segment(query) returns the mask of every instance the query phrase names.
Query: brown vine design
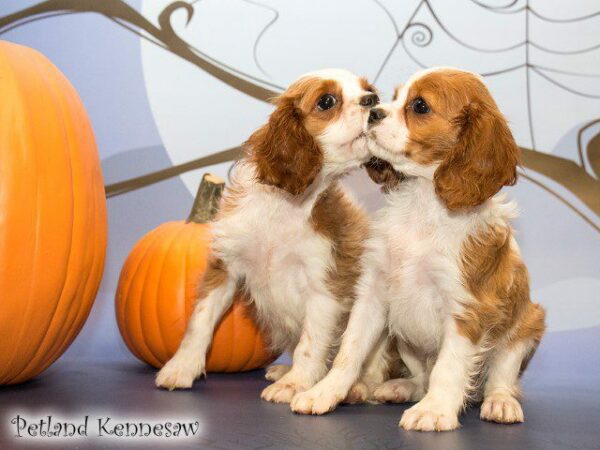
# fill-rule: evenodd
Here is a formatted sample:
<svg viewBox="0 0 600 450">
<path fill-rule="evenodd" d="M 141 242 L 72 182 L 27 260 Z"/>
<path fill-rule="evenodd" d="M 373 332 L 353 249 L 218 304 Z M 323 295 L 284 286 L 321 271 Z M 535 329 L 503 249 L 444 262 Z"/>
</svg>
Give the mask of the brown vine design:
<svg viewBox="0 0 600 450">
<path fill-rule="evenodd" d="M 180 9 L 186 10 L 188 17 L 187 23 L 193 18 L 194 10 L 192 5 L 183 1 L 176 1 L 166 6 L 158 18 L 158 28 L 137 11 L 122 0 L 47 0 L 40 3 L 0 18 L 0 35 L 34 20 L 38 20 L 56 16 L 77 13 L 97 13 L 104 16 L 143 38 L 186 60 L 232 87 L 252 97 L 262 101 L 268 101 L 279 93 L 283 88 L 266 81 L 258 79 L 235 69 L 204 54 L 180 38 L 171 26 L 171 17 L 174 12 Z M 143 34 L 140 29 L 148 34 Z"/>
<path fill-rule="evenodd" d="M 233 88 L 258 100 L 267 102 L 282 91 L 283 87 L 242 72 L 205 54 L 179 37 L 171 25 L 171 15 L 180 8 L 186 11 L 188 24 L 194 15 L 194 6 L 183 1 L 176 1 L 166 6 L 159 15 L 157 27 L 136 10 L 122 0 L 47 0 L 0 18 L 0 35 L 33 21 L 74 13 L 98 13 L 139 36 L 191 63 Z M 582 134 L 600 121 L 595 119 L 581 128 L 578 134 L 578 150 L 580 165 L 566 158 L 523 147 L 523 166 L 554 181 L 569 191 L 600 218 L 600 182 L 598 178 L 600 170 L 600 134 L 593 137 L 588 143 L 586 156 L 595 176 L 590 175 L 586 170 L 582 145 Z M 213 164 L 238 159 L 241 153 L 240 147 L 236 147 L 158 171 L 106 186 L 106 197 L 120 195 L 186 172 Z M 431 28 L 422 22 L 413 21 L 419 8 L 426 7 L 432 12 L 437 23 L 441 23 L 427 0 L 422 0 L 401 32 L 394 22 L 398 38 L 377 73 L 378 78 L 396 46 L 411 32 L 411 41 L 419 47 L 428 46 L 432 38 Z M 598 232 L 600 227 L 574 204 L 540 181 L 522 171 L 522 176 L 542 188 L 570 208 Z M 471 0 L 477 5 L 503 13 L 517 13 L 523 11 L 527 14 L 540 15 L 527 4 L 522 8 L 511 10 L 504 8 L 491 8 L 481 1 Z M 526 67 L 528 71 L 538 69 L 528 62 L 517 67 L 506 69 L 511 70 Z M 374 0 L 386 13 L 393 23 L 393 18 L 378 0 Z M 535 45 L 527 39 L 518 45 Z M 442 26 L 443 30 L 450 35 L 448 30 Z M 510 7 L 518 2 L 513 0 Z"/>
</svg>

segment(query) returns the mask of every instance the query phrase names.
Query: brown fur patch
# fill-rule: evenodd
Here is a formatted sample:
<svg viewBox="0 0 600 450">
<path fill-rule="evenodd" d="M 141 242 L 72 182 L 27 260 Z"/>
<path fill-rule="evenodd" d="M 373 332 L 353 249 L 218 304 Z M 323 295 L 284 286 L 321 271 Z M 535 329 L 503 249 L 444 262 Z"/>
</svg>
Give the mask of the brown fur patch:
<svg viewBox="0 0 600 450">
<path fill-rule="evenodd" d="M 358 207 L 351 202 L 340 187 L 335 182 L 321 197 L 315 205 L 312 212 L 311 221 L 313 228 L 332 242 L 334 255 L 335 266 L 328 274 L 328 285 L 333 295 L 341 302 L 349 304 L 355 299 L 355 286 L 360 273 L 360 258 L 364 249 L 364 245 L 368 232 L 368 220 L 366 214 Z"/>
<path fill-rule="evenodd" d="M 520 151 L 516 144 L 505 120 L 496 108 L 480 103 L 472 103 L 463 109 L 462 113 L 453 121 L 460 130 L 456 146 L 448 155 L 436 171 L 434 178 L 437 193 L 451 210 L 474 207 L 495 195 L 503 186 L 515 184 L 517 177 L 516 169 L 520 159 Z"/>
<path fill-rule="evenodd" d="M 250 153 L 249 157 L 256 164 L 259 182 L 283 189 L 293 195 L 301 194 L 312 182 L 321 169 L 323 162 L 323 154 L 314 137 L 322 133 L 326 126 L 337 119 L 342 109 L 343 100 L 338 82 L 307 77 L 299 80 L 291 85 L 275 102 L 277 106 L 274 112 L 270 115 L 268 123 L 251 135 L 247 142 Z M 322 111 L 317 108 L 318 101 L 324 93 L 334 95 L 338 101 L 330 110 Z"/>
<path fill-rule="evenodd" d="M 222 260 L 216 257 L 210 256 L 206 270 L 199 290 L 198 301 L 203 300 L 212 291 L 223 284 L 227 278 L 227 270 Z"/>
<path fill-rule="evenodd" d="M 227 185 L 222 196 L 218 212 L 215 217 L 215 220 L 227 215 L 237 208 L 240 201 L 247 193 L 242 184 L 237 182 L 234 175 L 231 184 Z M 246 161 L 242 160 L 235 163 L 236 164 L 246 164 Z"/>
<path fill-rule="evenodd" d="M 463 245 L 461 257 L 463 280 L 465 286 L 474 298 L 474 302 L 466 304 L 463 314 L 455 318 L 460 333 L 475 343 L 479 343 L 483 337 L 495 342 L 510 331 L 514 341 L 532 338 L 535 342 L 540 340 L 544 330 L 544 312 L 540 306 L 532 303 L 529 296 L 529 283 L 527 269 L 511 245 L 511 229 L 496 227 L 486 232 L 469 237 Z"/>
<path fill-rule="evenodd" d="M 372 157 L 364 166 L 369 177 L 376 183 L 382 185 L 382 192 L 387 193 L 393 190 L 401 183 L 404 178 L 403 174 L 395 170 L 392 165 L 388 162 L 375 157 Z"/>
<path fill-rule="evenodd" d="M 522 320 L 516 325 L 514 341 L 517 342 L 520 340 L 531 338 L 534 342 L 539 343 L 545 331 L 545 310 L 538 304 L 532 303 L 528 303 L 527 308 L 523 311 Z"/>
<path fill-rule="evenodd" d="M 361 88 L 366 91 L 373 93 L 377 93 L 378 92 L 377 88 L 368 81 L 365 77 L 361 77 L 359 80 Z"/>
<path fill-rule="evenodd" d="M 323 156 L 321 150 L 312 136 L 303 125 L 303 119 L 291 101 L 286 100 L 280 104 L 270 117 L 268 123 L 251 135 L 247 143 L 252 152 L 250 156 L 257 167 L 257 175 L 259 182 L 278 187 L 294 195 L 302 193 L 312 182 L 320 170 L 323 162 Z"/>
</svg>

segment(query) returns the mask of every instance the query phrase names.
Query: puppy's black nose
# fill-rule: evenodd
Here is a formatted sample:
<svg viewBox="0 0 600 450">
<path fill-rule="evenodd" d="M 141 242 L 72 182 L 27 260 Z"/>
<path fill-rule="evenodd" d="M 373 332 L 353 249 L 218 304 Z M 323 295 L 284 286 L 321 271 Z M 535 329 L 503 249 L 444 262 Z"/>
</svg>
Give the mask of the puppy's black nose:
<svg viewBox="0 0 600 450">
<path fill-rule="evenodd" d="M 374 108 L 370 110 L 368 121 L 369 124 L 374 124 L 379 122 L 384 119 L 387 115 L 387 114 L 383 109 L 379 108 Z"/>
<path fill-rule="evenodd" d="M 371 108 L 375 106 L 379 103 L 379 98 L 377 94 L 372 93 L 362 97 L 359 102 L 360 106 L 367 107 Z"/>
</svg>

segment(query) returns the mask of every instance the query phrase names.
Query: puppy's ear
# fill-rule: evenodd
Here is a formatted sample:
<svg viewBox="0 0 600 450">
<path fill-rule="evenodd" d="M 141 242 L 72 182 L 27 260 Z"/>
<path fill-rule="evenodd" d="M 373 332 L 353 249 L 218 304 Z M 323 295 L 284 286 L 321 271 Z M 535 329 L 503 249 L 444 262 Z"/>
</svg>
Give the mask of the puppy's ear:
<svg viewBox="0 0 600 450">
<path fill-rule="evenodd" d="M 495 105 L 481 102 L 474 102 L 464 108 L 459 116 L 454 119 L 454 125 L 459 129 L 456 146 L 448 154 L 436 171 L 434 177 L 435 190 L 450 210 L 455 210 L 477 206 L 493 196 L 505 185 L 513 185 L 517 180 L 516 168 L 520 161 L 520 150 L 517 146 L 505 119 Z"/>
<path fill-rule="evenodd" d="M 253 159 L 257 167 L 258 180 L 262 183 L 275 186 L 285 190 L 293 195 L 301 194 L 312 183 L 322 167 L 323 155 L 317 143 L 304 127 L 301 112 L 295 105 L 294 98 L 283 96 L 276 100 L 277 107 L 270 117 L 268 123 L 251 135 L 247 143 L 251 150 Z"/>
<path fill-rule="evenodd" d="M 404 178 L 403 174 L 395 170 L 389 162 L 374 157 L 364 164 L 367 173 L 371 180 L 378 184 L 382 185 L 382 190 L 385 194 L 391 191 L 402 182 Z"/>
</svg>

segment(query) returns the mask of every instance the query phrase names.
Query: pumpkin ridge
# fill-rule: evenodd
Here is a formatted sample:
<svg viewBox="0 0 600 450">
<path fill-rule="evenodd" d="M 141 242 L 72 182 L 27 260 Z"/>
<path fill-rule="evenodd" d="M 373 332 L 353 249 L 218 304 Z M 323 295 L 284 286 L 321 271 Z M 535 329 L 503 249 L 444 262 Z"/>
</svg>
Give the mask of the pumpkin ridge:
<svg viewBox="0 0 600 450">
<path fill-rule="evenodd" d="M 51 359 L 48 360 L 50 365 L 54 359 L 58 359 L 64 350 L 69 347 L 84 326 L 94 304 L 93 302 L 87 302 L 79 301 L 74 314 L 75 319 L 71 321 L 68 330 L 64 334 L 59 346 L 55 346 L 56 349 Z M 92 273 L 92 268 L 96 267 L 98 253 L 92 249 L 91 254 L 86 248 L 86 253 L 82 255 L 85 262 L 89 261 L 91 256 L 92 264 L 86 264 L 87 269 L 85 272 L 85 277 L 81 277 L 77 285 L 73 298 L 87 298 L 86 294 L 91 281 L 93 286 L 95 278 Z M 95 205 L 95 200 L 90 201 Z M 99 287 L 99 282 L 96 288 Z M 97 297 L 94 294 L 93 298 Z M 100 266 L 103 266 L 103 262 Z"/>
<path fill-rule="evenodd" d="M 187 301 L 186 292 L 183 293 L 183 299 L 180 299 L 176 288 L 172 288 L 174 294 L 167 300 L 164 295 L 158 298 L 156 305 L 157 315 L 159 324 L 158 329 L 166 348 L 166 357 L 161 362 L 164 364 L 177 350 L 183 335 L 177 336 L 178 332 L 173 333 L 173 329 L 183 322 L 185 331 L 186 316 L 180 317 L 173 320 L 172 313 L 178 309 L 176 305 L 182 301 L 184 310 L 187 308 Z M 184 270 L 176 270 L 180 276 L 183 274 L 184 278 L 187 276 L 185 272 L 185 266 L 188 256 L 189 251 L 185 251 L 185 258 L 179 258 L 184 260 Z M 182 228 L 184 238 L 178 237 L 177 242 L 184 241 L 186 236 L 187 228 L 187 224 L 182 224 L 182 222 L 178 222 Z M 169 284 L 174 285 L 181 284 L 175 282 L 171 279 Z M 186 241 L 183 247 L 187 249 L 190 244 Z M 180 251 L 176 249 L 176 254 Z M 175 298 L 175 303 L 171 300 Z"/>
<path fill-rule="evenodd" d="M 252 346 L 252 352 L 249 354 L 251 355 L 245 363 L 242 369 L 242 371 L 247 371 L 252 369 L 249 369 L 257 363 L 256 358 L 257 357 L 256 350 L 258 346 L 258 342 L 260 338 L 260 333 L 256 333 L 254 337 L 254 342 Z"/>
<path fill-rule="evenodd" d="M 22 342 L 26 334 L 26 325 L 34 321 L 31 315 L 35 301 L 30 300 L 34 292 L 33 282 L 36 278 L 36 270 L 30 278 L 29 287 L 29 291 L 25 316 L 29 318 L 22 321 L 20 329 L 13 348 L 12 356 L 8 361 L 7 367 L 13 366 L 15 358 L 17 355 L 17 350 L 21 348 Z M 33 212 L 35 216 L 35 234 L 34 257 L 32 265 L 32 269 L 39 269 L 40 259 L 39 253 L 40 237 L 41 230 L 40 221 L 41 200 L 42 196 L 40 185 L 39 177 L 35 177 L 35 186 L 36 200 Z M 28 355 L 28 361 L 21 365 L 12 377 L 9 377 L 7 383 L 14 383 L 14 380 L 23 376 L 32 359 L 39 349 L 44 338 L 45 333 L 41 335 L 36 350 L 30 350 L 26 353 L 34 353 Z M 32 64 L 39 64 L 38 58 L 31 58 Z M 67 271 L 66 265 L 60 265 L 65 268 L 63 279 L 66 277 Z M 31 114 L 28 108 L 23 108 L 29 117 Z M 15 84 L 20 87 L 20 80 L 15 79 Z M 34 80 L 38 89 L 40 80 Z M 41 83 L 45 83 L 44 77 L 38 77 L 42 79 Z M 38 162 L 37 158 L 32 158 L 36 162 L 36 166 Z M 56 299 L 55 306 L 58 304 L 59 298 Z M 39 69 L 35 67 L 36 71 L 39 76 Z M 27 74 L 32 78 L 35 76 Z M 28 137 L 31 134 L 27 133 Z"/>
<path fill-rule="evenodd" d="M 258 335 L 258 333 L 256 333 L 254 339 L 254 345 L 250 346 L 251 350 L 243 363 L 244 364 L 240 364 L 240 371 L 244 371 L 248 370 L 247 367 L 252 360 L 254 356 L 254 350 L 256 343 L 256 338 Z M 244 321 L 247 317 L 249 321 L 249 318 L 245 314 L 246 311 L 241 311 L 240 314 L 242 317 L 240 318 Z"/>
<path fill-rule="evenodd" d="M 122 325 L 126 320 L 127 314 L 127 302 L 124 300 L 119 300 L 119 298 L 128 299 L 130 288 L 137 272 L 150 246 L 146 245 L 141 249 L 141 244 L 151 240 L 158 234 L 157 230 L 153 230 L 138 240 L 134 249 L 126 258 L 123 267 L 128 270 L 121 272 L 117 286 L 117 293 L 115 297 L 117 322 L 120 331 L 126 345 L 135 356 L 142 360 L 141 356 L 138 356 L 133 339 L 129 336 L 128 327 Z"/>
<path fill-rule="evenodd" d="M 87 302 L 83 301 L 79 302 L 75 321 L 71 326 L 63 341 L 63 350 L 69 346 L 77 336 L 85 324 L 93 306 L 101 283 L 104 270 L 105 252 L 97 249 L 106 249 L 107 239 L 107 223 L 104 187 L 102 179 L 101 163 L 97 151 L 94 134 L 87 114 L 77 93 L 62 73 L 58 72 L 56 76 L 70 88 L 66 92 L 65 99 L 80 116 L 85 116 L 88 120 L 84 122 L 81 128 L 72 127 L 79 143 L 87 143 L 84 148 L 93 148 L 95 152 L 88 152 L 85 158 L 81 158 L 80 162 L 92 183 L 92 187 L 85 198 L 92 206 L 88 211 L 88 226 L 94 230 L 92 243 L 96 244 L 85 248 L 92 247 L 91 256 L 88 252 L 81 256 L 87 267 L 86 276 L 80 283 L 83 287 L 82 291 L 76 291 L 82 293 L 82 299 L 88 299 Z M 92 262 L 91 267 L 88 263 L 91 257 Z"/>
<path fill-rule="evenodd" d="M 85 267 L 78 273 L 85 276 L 79 276 L 77 284 L 75 287 L 70 305 L 73 305 L 73 299 L 78 298 L 85 299 L 87 298 L 92 299 L 86 302 L 82 301 L 77 302 L 75 313 L 68 316 L 71 320 L 75 316 L 75 319 L 66 322 L 71 324 L 63 335 L 59 345 L 54 344 L 54 351 L 48 353 L 50 357 L 46 359 L 45 363 L 46 367 L 61 356 L 64 351 L 74 340 L 84 325 L 93 305 L 93 300 L 96 295 L 89 295 L 88 288 L 90 285 L 98 284 L 91 289 L 97 291 L 100 280 L 93 281 L 99 277 L 93 277 L 92 270 L 103 271 L 104 262 L 102 257 L 101 264 L 97 264 L 97 259 L 98 253 L 95 245 L 90 246 L 86 245 L 77 262 L 81 263 Z M 100 230 L 96 230 L 99 226 L 97 222 L 99 222 L 89 215 L 93 215 L 98 211 L 98 197 L 97 193 L 98 189 L 98 178 L 92 177 L 92 181 L 95 185 L 96 189 L 90 190 L 89 194 L 80 199 L 82 204 L 85 205 L 89 202 L 93 207 L 84 209 L 86 213 L 83 225 L 87 229 L 91 222 L 95 231 L 100 231 L 92 235 L 102 234 Z M 72 177 L 73 175 L 73 162 L 77 161 L 85 174 L 89 176 L 89 164 L 86 164 L 84 155 L 77 160 L 77 152 L 74 151 L 73 144 L 73 140 L 80 144 L 85 140 L 79 129 L 71 127 L 71 133 L 65 133 L 72 138 L 66 138 L 69 145 L 69 158 Z M 61 104 L 66 104 L 69 108 L 60 108 L 64 111 L 66 109 L 71 116 L 75 110 L 79 115 L 88 114 L 84 111 L 76 106 L 81 103 L 74 89 L 67 85 L 68 88 L 65 92 L 65 96 L 62 100 Z M 73 203 L 74 219 L 76 218 L 75 210 L 76 198 L 75 191 L 71 185 Z M 59 73 L 55 74 L 57 82 L 65 84 L 66 78 Z M 89 135 L 90 130 L 86 128 L 90 143 L 95 147 L 93 133 Z M 101 238 L 101 246 L 103 246 L 105 239 Z M 73 232 L 71 235 L 71 246 L 74 236 Z M 73 309 L 69 305 L 69 314 Z M 51 64 L 48 60 L 46 64 Z M 65 126 L 65 131 L 69 130 Z"/>
<path fill-rule="evenodd" d="M 144 284 L 141 291 L 138 311 L 137 311 L 141 334 L 147 350 L 152 359 L 158 364 L 159 368 L 161 364 L 161 360 L 158 356 L 154 348 L 154 344 L 153 339 L 148 338 L 146 321 L 143 319 L 144 305 L 149 303 L 147 293 L 149 288 L 149 284 L 147 278 L 150 271 L 153 266 L 153 258 L 149 258 L 144 277 Z M 162 240 L 154 241 L 151 254 L 155 257 L 159 252 L 161 255 L 165 252 L 161 249 L 164 239 L 164 235 Z M 174 239 L 170 233 L 166 234 L 166 229 L 163 233 L 167 239 L 171 239 L 168 244 L 169 246 Z M 178 223 L 176 222 L 172 222 L 169 227 L 169 231 L 177 227 Z M 155 289 L 153 286 L 152 293 L 153 304 L 156 305 Z"/>
<path fill-rule="evenodd" d="M 184 226 L 180 226 L 173 235 L 168 245 L 162 253 L 162 259 L 159 272 L 159 279 L 155 290 L 153 290 L 153 295 L 155 296 L 154 309 L 157 319 L 159 333 L 155 333 L 158 335 L 157 343 L 161 344 L 162 348 L 156 350 L 161 354 L 161 358 L 156 357 L 158 360 L 163 362 L 163 364 L 169 359 L 168 354 L 167 346 L 164 340 L 162 331 L 163 325 L 159 318 L 159 299 L 157 298 L 161 290 L 161 287 L 164 282 L 163 270 L 170 253 L 173 249 L 173 247 L 184 231 Z"/>
<path fill-rule="evenodd" d="M 154 240 L 145 257 L 145 270 L 143 280 L 143 286 L 137 299 L 138 301 L 136 309 L 136 314 L 139 321 L 140 332 L 143 338 L 143 346 L 146 350 L 147 358 L 154 362 L 155 367 L 161 367 L 162 361 L 155 350 L 156 343 L 152 338 L 148 336 L 147 329 L 147 318 L 144 320 L 144 311 L 152 311 L 154 308 L 144 309 L 145 305 L 152 303 L 156 304 L 156 298 L 155 293 L 157 284 L 153 287 L 151 301 L 149 299 L 148 293 L 150 281 L 149 278 L 157 254 L 164 254 L 162 248 L 165 240 L 170 238 L 173 231 L 178 226 L 178 222 L 170 222 L 168 228 L 161 230 L 161 234 L 160 239 Z"/>
<path fill-rule="evenodd" d="M 163 340 L 165 344 L 167 357 L 164 362 L 170 359 L 169 354 L 174 354 L 170 349 L 168 343 L 165 341 L 171 341 L 170 335 L 173 328 L 177 326 L 180 321 L 186 322 L 187 314 L 189 309 L 188 305 L 187 288 L 187 282 L 188 276 L 187 272 L 188 266 L 188 261 L 191 245 L 191 239 L 188 237 L 192 234 L 187 231 L 188 224 L 186 222 L 183 226 L 184 232 L 184 252 L 185 257 L 181 259 L 184 267 L 178 271 L 179 275 L 177 282 L 178 285 L 183 285 L 183 308 L 184 312 L 183 317 L 181 317 L 175 322 L 166 323 L 166 321 L 159 324 L 160 331 L 163 336 Z M 183 337 L 183 335 L 179 341 L 179 345 Z M 162 332 L 168 330 L 167 334 Z M 181 278 L 183 278 L 183 283 L 181 283 Z M 158 301 L 157 303 L 157 310 L 158 308 Z M 176 353 L 177 348 L 175 348 Z"/>
<path fill-rule="evenodd" d="M 70 202 L 71 220 L 67 258 L 65 265 L 65 272 L 61 284 L 60 293 L 52 311 L 51 318 L 47 325 L 37 348 L 23 372 L 28 372 L 31 366 L 41 365 L 47 367 L 57 358 L 55 348 L 62 349 L 62 344 L 56 347 L 57 339 L 53 339 L 48 352 L 42 352 L 48 339 L 49 333 L 53 330 L 53 326 L 58 318 L 62 319 L 59 329 L 66 323 L 73 323 L 69 320 L 72 317 L 70 305 L 72 305 L 79 290 L 75 290 L 71 296 L 68 295 L 67 286 L 71 270 L 74 248 L 73 244 L 75 224 L 77 218 L 75 212 L 75 193 L 73 185 L 74 176 L 73 171 L 73 145 L 67 130 L 65 115 L 70 115 L 63 106 L 61 100 L 56 93 L 61 91 L 56 87 L 57 83 L 52 81 L 47 77 L 43 77 L 38 68 L 36 68 L 38 75 L 46 86 L 48 92 L 55 110 L 61 113 L 56 115 L 65 139 L 66 145 L 66 154 L 68 155 L 65 159 L 68 165 L 68 172 L 70 180 Z M 56 313 L 62 305 L 65 295 L 70 298 L 69 306 L 65 307 L 69 312 L 65 315 L 57 315 Z M 38 64 L 44 63 L 42 59 Z"/>
<path fill-rule="evenodd" d="M 87 120 L 80 129 L 74 128 L 75 132 L 79 132 L 78 137 L 95 149 L 80 162 L 86 166 L 88 175 L 93 174 L 97 176 L 91 176 L 92 183 L 95 188 L 88 191 L 89 202 L 94 206 L 88 209 L 91 224 L 95 231 L 93 243 L 98 245 L 93 246 L 92 259 L 92 267 L 95 271 L 89 270 L 83 284 L 83 299 L 89 299 L 87 303 L 80 302 L 80 307 L 77 314 L 78 320 L 74 327 L 76 331 L 70 335 L 69 341 L 75 339 L 89 316 L 101 282 L 104 270 L 105 252 L 96 250 L 105 248 L 107 243 L 107 221 L 104 186 L 101 168 L 101 162 L 98 155 L 94 132 L 91 127 L 91 122 Z M 74 109 L 81 115 L 88 117 L 81 101 L 75 89 L 69 85 L 70 88 L 67 93 Z M 56 75 L 68 83 L 67 79 L 59 71 Z M 90 164 L 89 159 L 95 160 Z M 80 318 L 80 312 L 84 317 Z"/>
<path fill-rule="evenodd" d="M 186 281 L 192 277 L 188 274 L 190 266 L 199 265 L 194 263 L 190 264 L 190 259 L 198 251 L 191 251 L 192 246 L 199 243 L 200 239 L 198 231 L 202 232 L 202 243 L 205 247 L 206 254 L 203 262 L 199 264 L 203 267 L 202 268 L 200 276 L 195 276 L 191 288 L 193 291 L 193 302 L 187 303 L 183 320 L 190 317 L 198 301 L 198 296 L 208 264 L 208 259 L 212 251 L 210 247 L 212 242 L 212 229 L 209 224 L 201 224 L 193 222 L 185 225 L 192 228 L 189 234 L 189 240 L 190 244 L 186 253 Z M 187 285 L 186 287 L 186 299 L 187 297 Z"/>
<path fill-rule="evenodd" d="M 186 256 L 185 258 L 183 274 L 184 278 L 184 296 L 185 300 L 184 305 L 184 318 L 190 317 L 191 313 L 190 303 L 187 301 L 188 295 L 188 287 L 187 283 L 189 278 L 188 274 L 189 266 L 190 266 L 189 261 L 190 255 L 192 252 L 190 251 L 191 245 L 188 246 L 188 251 L 186 251 Z M 188 240 L 189 244 L 193 241 L 194 236 L 192 233 L 188 233 Z M 191 306 L 193 307 L 193 303 Z"/>
<path fill-rule="evenodd" d="M 188 274 L 190 265 L 189 259 L 192 252 L 192 243 L 196 237 L 194 232 L 188 232 L 187 233 L 186 249 L 182 272 L 183 276 L 183 285 L 184 307 L 183 316 L 179 318 L 186 324 L 191 315 L 194 302 L 188 302 L 188 281 L 192 277 Z M 191 289 L 195 291 L 192 296 L 196 297 L 197 287 Z M 188 225 L 194 228 L 192 230 L 197 226 L 194 222 Z M 177 323 L 171 323 L 170 326 L 172 327 L 177 325 Z M 188 227 L 187 223 L 185 226 Z"/>
<path fill-rule="evenodd" d="M 13 83 L 12 87 L 14 91 L 22 92 L 23 90 L 18 79 L 17 70 L 8 56 L 12 50 L 12 45 L 8 45 L 0 46 L 0 57 L 5 63 L 6 74 L 3 81 L 6 86 L 11 79 Z M 0 383 L 5 384 L 7 379 L 14 379 L 14 377 L 20 375 L 21 371 L 17 371 L 17 375 L 10 376 L 10 370 L 19 349 L 17 345 L 12 345 L 8 351 L 10 356 L 5 359 L 5 364 L 0 364 Z M 26 154 L 28 148 L 32 147 L 31 142 L 30 132 L 21 134 L 19 142 L 20 146 L 20 150 L 19 154 Z M 11 99 L 18 104 L 14 106 L 18 110 L 17 114 L 26 115 L 28 111 L 20 94 Z M 37 237 L 35 233 L 30 254 L 36 255 L 38 242 Z M 23 334 L 27 321 L 23 320 L 20 324 L 16 333 L 19 337 Z M 33 307 L 32 302 L 27 300 L 24 315 L 27 316 Z M 34 277 L 30 277 L 28 293 L 26 297 L 29 300 L 33 286 L 32 287 Z M 31 128 L 30 121 L 27 121 L 23 126 L 27 128 L 28 132 Z M 35 231 L 38 229 L 37 223 L 38 219 L 36 215 Z M 38 190 L 35 188 L 36 201 L 38 197 Z M 37 165 L 35 165 L 33 170 L 36 174 Z M 35 177 L 36 181 L 37 186 L 37 177 Z"/>
<path fill-rule="evenodd" d="M 237 327 L 236 320 L 237 316 L 234 303 L 235 303 L 236 299 L 235 297 L 236 293 L 234 293 L 234 298 L 232 304 L 230 308 L 231 312 L 231 320 L 229 328 L 231 337 L 230 341 L 228 362 L 225 366 L 223 371 L 228 372 L 228 370 L 232 365 L 233 360 L 235 355 L 234 351 L 236 332 Z"/>
<path fill-rule="evenodd" d="M 146 248 L 134 275 L 131 277 L 132 281 L 131 289 L 133 286 L 133 282 L 138 279 L 138 274 L 144 284 L 147 273 L 148 257 L 152 248 L 161 237 L 165 233 L 166 229 L 170 229 L 170 222 L 155 229 L 153 235 L 153 239 L 146 244 Z M 136 323 L 141 339 L 135 337 L 132 341 L 136 343 L 134 353 L 141 360 L 150 363 L 154 357 L 146 345 L 143 335 L 141 323 Z M 132 295 L 128 290 L 128 298 L 131 294 L 132 297 L 126 304 L 125 310 L 127 315 L 127 322 L 131 323 L 138 316 L 139 321 L 139 310 L 137 315 L 135 312 L 142 300 L 143 288 L 137 295 Z M 132 332 L 132 335 L 135 336 L 136 332 Z M 127 307 L 129 304 L 129 310 Z"/>
<path fill-rule="evenodd" d="M 132 343 L 127 331 L 126 327 L 122 326 L 122 322 L 126 314 L 125 309 L 126 303 L 120 299 L 120 297 L 127 298 L 128 293 L 131 282 L 131 273 L 136 270 L 140 263 L 143 253 L 141 250 L 134 249 L 125 259 L 117 284 L 116 293 L 114 301 L 116 321 L 121 335 L 127 347 L 135 354 L 132 348 Z"/>
</svg>

